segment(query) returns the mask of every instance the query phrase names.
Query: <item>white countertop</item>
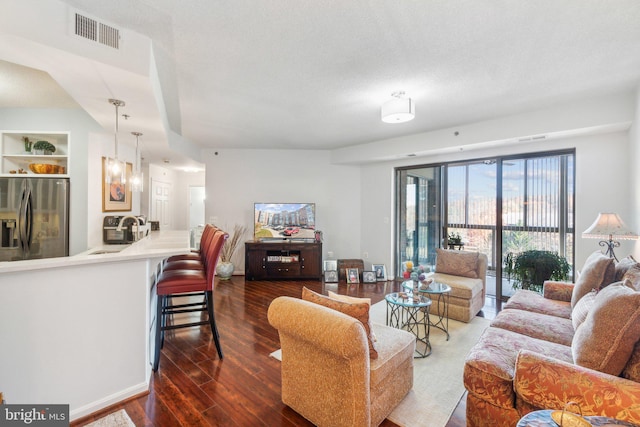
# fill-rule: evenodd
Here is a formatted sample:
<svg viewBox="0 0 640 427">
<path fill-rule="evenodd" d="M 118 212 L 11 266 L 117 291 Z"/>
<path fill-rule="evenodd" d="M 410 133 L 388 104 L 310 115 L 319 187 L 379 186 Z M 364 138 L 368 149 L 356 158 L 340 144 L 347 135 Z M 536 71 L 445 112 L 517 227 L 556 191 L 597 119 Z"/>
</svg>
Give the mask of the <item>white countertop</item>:
<svg viewBox="0 0 640 427">
<path fill-rule="evenodd" d="M 130 245 L 105 245 L 91 249 L 73 256 L 19 261 L 0 262 L 0 274 L 4 273 L 71 266 L 97 263 L 118 262 L 140 259 L 161 258 L 177 254 L 182 254 L 190 252 L 190 233 L 186 230 L 162 230 L 150 232 L 148 236 Z"/>
</svg>

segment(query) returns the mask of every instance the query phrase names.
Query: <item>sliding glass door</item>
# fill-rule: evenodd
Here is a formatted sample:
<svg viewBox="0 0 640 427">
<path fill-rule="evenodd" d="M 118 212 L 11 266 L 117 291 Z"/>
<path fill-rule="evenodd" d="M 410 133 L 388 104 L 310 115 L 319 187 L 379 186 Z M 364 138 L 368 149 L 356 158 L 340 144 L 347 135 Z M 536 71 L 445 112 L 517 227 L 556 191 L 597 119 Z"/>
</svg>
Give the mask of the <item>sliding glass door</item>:
<svg viewBox="0 0 640 427">
<path fill-rule="evenodd" d="M 397 228 L 396 275 L 400 275 L 402 262 L 409 260 L 425 265 L 433 266 L 435 262 L 435 247 L 447 247 L 451 249 L 478 251 L 487 255 L 489 262 L 487 281 L 487 294 L 503 300 L 513 293 L 513 282 L 502 273 L 505 259 L 526 250 L 537 249 L 553 251 L 566 258 L 569 264 L 573 266 L 574 229 L 573 222 L 575 153 L 571 151 L 472 160 L 461 162 L 396 169 Z"/>
<path fill-rule="evenodd" d="M 435 261 L 435 248 L 440 246 L 442 217 L 441 197 L 442 181 L 442 166 L 398 170 L 396 180 L 396 191 L 399 208 L 397 226 L 396 276 L 400 276 L 402 262 L 411 260 L 416 265 L 434 266 Z"/>
</svg>

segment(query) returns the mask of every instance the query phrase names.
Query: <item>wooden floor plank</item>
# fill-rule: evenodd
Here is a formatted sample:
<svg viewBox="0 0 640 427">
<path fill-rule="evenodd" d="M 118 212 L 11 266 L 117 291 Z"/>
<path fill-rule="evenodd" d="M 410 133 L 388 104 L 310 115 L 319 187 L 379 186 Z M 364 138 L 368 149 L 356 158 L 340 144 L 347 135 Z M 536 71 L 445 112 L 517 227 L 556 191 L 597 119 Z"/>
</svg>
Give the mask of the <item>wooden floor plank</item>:
<svg viewBox="0 0 640 427">
<path fill-rule="evenodd" d="M 382 300 L 386 294 L 399 289 L 399 284 L 392 281 L 358 285 L 326 284 L 319 281 L 247 281 L 241 276 L 235 276 L 230 280 L 217 282 L 214 296 L 216 317 L 225 359 L 219 360 L 209 327 L 205 325 L 167 333 L 158 371 L 152 375 L 149 393 L 126 401 L 71 423 L 75 427 L 83 426 L 109 413 L 125 409 L 137 427 L 144 426 L 228 426 L 232 427 L 257 426 L 312 426 L 309 422 L 281 402 L 280 363 L 268 355 L 280 347 L 277 331 L 267 323 L 267 310 L 272 300 L 281 295 L 300 297 L 303 287 L 326 294 L 327 290 L 347 295 L 372 298 L 372 304 Z M 466 426 L 464 396 L 446 427 L 462 427 Z M 485 317 L 493 317 L 492 304 L 488 304 L 483 310 Z M 385 420 L 382 427 L 394 427 L 395 423 Z M 194 320 L 202 319 L 198 312 L 189 316 Z"/>
</svg>

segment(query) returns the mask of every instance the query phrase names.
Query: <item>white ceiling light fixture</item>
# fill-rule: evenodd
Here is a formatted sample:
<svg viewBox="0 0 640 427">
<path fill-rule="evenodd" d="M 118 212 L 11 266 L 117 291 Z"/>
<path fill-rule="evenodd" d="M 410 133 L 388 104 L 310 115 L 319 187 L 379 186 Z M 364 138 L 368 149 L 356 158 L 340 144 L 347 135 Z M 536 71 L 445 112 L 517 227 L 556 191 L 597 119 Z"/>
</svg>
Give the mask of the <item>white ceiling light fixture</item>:
<svg viewBox="0 0 640 427">
<path fill-rule="evenodd" d="M 407 97 L 404 91 L 398 91 L 391 94 L 393 98 L 382 105 L 381 112 L 381 118 L 384 123 L 403 123 L 414 119 L 415 115 L 415 104 L 412 99 Z"/>
</svg>

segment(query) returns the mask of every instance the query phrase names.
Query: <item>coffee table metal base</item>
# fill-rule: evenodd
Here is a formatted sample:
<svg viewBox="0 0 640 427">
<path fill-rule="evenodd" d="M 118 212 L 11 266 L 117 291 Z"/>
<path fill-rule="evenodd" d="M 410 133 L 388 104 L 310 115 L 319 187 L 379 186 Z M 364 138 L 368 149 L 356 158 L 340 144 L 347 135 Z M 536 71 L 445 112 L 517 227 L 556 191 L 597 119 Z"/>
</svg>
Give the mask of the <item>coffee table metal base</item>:
<svg viewBox="0 0 640 427">
<path fill-rule="evenodd" d="M 394 299 L 387 295 L 387 325 L 393 327 L 406 330 L 414 335 L 416 338 L 415 358 L 424 358 L 431 354 L 432 348 L 429 339 L 430 326 L 429 315 L 429 308 L 431 301 L 427 298 L 421 296 L 421 303 L 413 305 L 411 299 L 403 300 Z"/>
</svg>

